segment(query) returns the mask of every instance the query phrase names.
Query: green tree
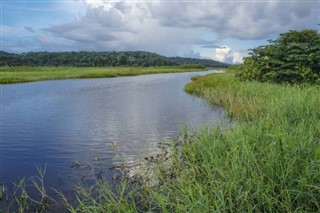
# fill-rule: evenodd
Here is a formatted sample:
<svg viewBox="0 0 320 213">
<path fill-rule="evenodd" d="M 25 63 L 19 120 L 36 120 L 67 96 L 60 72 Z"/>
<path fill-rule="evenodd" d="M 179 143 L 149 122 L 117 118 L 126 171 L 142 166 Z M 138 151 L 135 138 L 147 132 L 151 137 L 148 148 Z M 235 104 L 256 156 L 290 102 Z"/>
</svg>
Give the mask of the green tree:
<svg viewBox="0 0 320 213">
<path fill-rule="evenodd" d="M 320 83 L 320 34 L 315 30 L 310 30 L 297 31 L 291 31 L 282 34 L 275 40 L 269 40 L 269 45 L 261 46 L 251 49 L 250 56 L 244 59 L 244 69 L 238 76 L 243 80 L 252 80 L 265 81 L 279 83 L 283 82 L 296 83 Z"/>
</svg>

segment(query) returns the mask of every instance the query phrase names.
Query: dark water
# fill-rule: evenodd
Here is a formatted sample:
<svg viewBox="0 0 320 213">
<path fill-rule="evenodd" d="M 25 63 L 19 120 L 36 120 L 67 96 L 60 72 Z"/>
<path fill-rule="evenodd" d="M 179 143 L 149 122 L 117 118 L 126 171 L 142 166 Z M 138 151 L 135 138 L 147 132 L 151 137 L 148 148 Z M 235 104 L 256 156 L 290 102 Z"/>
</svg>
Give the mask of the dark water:
<svg viewBox="0 0 320 213">
<path fill-rule="evenodd" d="M 82 179 L 89 179 L 95 177 L 101 168 L 104 176 L 112 175 L 113 164 L 124 161 L 128 164 L 134 164 L 150 154 L 157 152 L 158 142 L 170 140 L 176 136 L 182 124 L 186 123 L 190 126 L 195 126 L 202 122 L 213 123 L 223 118 L 223 111 L 219 108 L 212 109 L 206 102 L 190 96 L 183 91 L 183 87 L 193 75 L 205 74 L 209 72 L 195 73 L 163 74 L 116 78 L 48 81 L 1 86 L 1 107 L 2 115 L 1 120 L 1 175 L 0 184 L 9 184 L 17 181 L 23 177 L 30 177 L 37 174 L 36 166 L 47 167 L 45 183 L 49 187 L 66 189 Z M 75 160 L 84 165 L 93 165 L 95 169 L 93 173 L 87 168 L 70 168 Z M 122 155 L 118 155 L 111 143 L 117 144 L 117 150 Z"/>
</svg>

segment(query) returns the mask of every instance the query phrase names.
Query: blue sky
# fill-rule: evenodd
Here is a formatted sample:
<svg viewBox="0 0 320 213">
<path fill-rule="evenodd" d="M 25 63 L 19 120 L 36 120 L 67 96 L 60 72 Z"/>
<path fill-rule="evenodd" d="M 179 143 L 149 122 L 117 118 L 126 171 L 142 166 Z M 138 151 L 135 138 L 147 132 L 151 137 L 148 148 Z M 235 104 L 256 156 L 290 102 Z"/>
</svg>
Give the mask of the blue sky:
<svg viewBox="0 0 320 213">
<path fill-rule="evenodd" d="M 146 1 L 138 0 L 131 1 L 111 0 L 23 0 L 19 1 L 11 0 L 1 0 L 1 47 L 3 51 L 19 53 L 33 51 L 107 51 L 140 50 L 150 51 L 169 56 L 184 56 L 200 58 L 209 58 L 230 63 L 241 62 L 242 57 L 248 54 L 248 49 L 265 44 L 267 39 L 274 39 L 278 34 L 291 30 L 299 30 L 307 28 L 317 29 L 320 22 L 320 0 L 259 0 L 255 1 L 239 0 L 223 0 L 178 1 L 150 0 Z"/>
</svg>

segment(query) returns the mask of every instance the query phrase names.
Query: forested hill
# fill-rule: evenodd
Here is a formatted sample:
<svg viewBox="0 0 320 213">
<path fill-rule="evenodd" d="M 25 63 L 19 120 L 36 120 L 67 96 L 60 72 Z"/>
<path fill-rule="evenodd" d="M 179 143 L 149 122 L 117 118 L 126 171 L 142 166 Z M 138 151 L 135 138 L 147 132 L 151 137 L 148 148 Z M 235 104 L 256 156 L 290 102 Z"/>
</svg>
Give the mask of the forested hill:
<svg viewBox="0 0 320 213">
<path fill-rule="evenodd" d="M 65 66 L 88 67 L 118 66 L 141 66 L 145 67 L 152 66 L 174 66 L 186 64 L 199 64 L 206 67 L 228 67 L 228 64 L 208 59 L 200 59 L 177 57 L 166 57 L 154 53 L 142 51 L 105 52 L 32 52 L 20 54 L 6 53 L 8 52 L 0 51 L 0 65 L 3 66 Z"/>
</svg>

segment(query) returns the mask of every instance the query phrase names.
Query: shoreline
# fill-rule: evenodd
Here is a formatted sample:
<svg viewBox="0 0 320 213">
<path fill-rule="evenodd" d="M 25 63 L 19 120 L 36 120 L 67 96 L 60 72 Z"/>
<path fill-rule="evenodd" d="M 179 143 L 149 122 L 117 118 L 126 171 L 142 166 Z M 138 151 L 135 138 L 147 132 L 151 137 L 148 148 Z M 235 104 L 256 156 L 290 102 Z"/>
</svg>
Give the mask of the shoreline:
<svg viewBox="0 0 320 213">
<path fill-rule="evenodd" d="M 74 79 L 99 78 L 109 78 L 127 76 L 133 76 L 151 74 L 172 73 L 195 72 L 208 71 L 209 69 L 186 68 L 176 67 L 168 67 L 165 66 L 161 67 L 0 67 L 0 84 L 8 84 L 23 83 L 40 81 L 51 80 Z"/>
</svg>

